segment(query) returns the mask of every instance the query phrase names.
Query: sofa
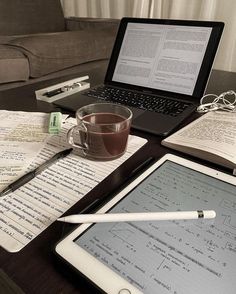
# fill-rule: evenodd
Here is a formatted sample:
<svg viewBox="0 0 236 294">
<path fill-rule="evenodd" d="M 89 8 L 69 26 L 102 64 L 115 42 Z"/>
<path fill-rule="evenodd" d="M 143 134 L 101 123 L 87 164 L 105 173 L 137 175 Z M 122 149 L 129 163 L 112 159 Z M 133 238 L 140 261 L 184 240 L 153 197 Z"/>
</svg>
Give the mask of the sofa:
<svg viewBox="0 0 236 294">
<path fill-rule="evenodd" d="M 109 59 L 116 35 L 119 24 L 119 20 L 115 19 L 64 17 L 60 0 L 0 0 L 0 89 L 33 83 L 50 78 L 77 72 L 79 73 L 92 67 L 99 66 L 99 62 Z"/>
</svg>

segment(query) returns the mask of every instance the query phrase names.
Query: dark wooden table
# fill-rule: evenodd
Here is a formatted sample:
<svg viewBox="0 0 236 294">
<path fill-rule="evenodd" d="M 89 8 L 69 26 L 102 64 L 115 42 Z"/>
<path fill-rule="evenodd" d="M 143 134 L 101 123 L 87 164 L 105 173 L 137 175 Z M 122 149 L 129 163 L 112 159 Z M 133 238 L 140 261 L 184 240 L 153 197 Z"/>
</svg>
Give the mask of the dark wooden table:
<svg viewBox="0 0 236 294">
<path fill-rule="evenodd" d="M 56 243 L 70 231 L 74 228 L 73 225 L 64 224 L 55 222 L 18 253 L 9 253 L 0 247 L 0 267 L 4 273 L 8 276 L 12 283 L 17 285 L 23 292 L 33 294 L 56 293 L 54 294 L 63 293 L 67 294 L 74 293 L 100 293 L 97 289 L 83 278 L 75 274 L 55 257 L 53 250 Z M 106 198 L 121 186 L 129 176 L 132 170 L 150 156 L 153 156 L 156 160 L 168 152 L 180 155 L 180 153 L 172 151 L 160 145 L 162 138 L 142 132 L 132 131 L 136 135 L 147 138 L 150 141 L 139 151 L 101 183 L 97 186 L 68 211 L 68 214 L 77 213 L 81 211 L 91 203 L 95 195 L 97 197 Z M 75 78 L 77 76 L 68 76 L 62 78 L 43 82 L 14 89 L 7 90 L 0 93 L 0 108 L 7 110 L 38 111 L 45 112 L 49 112 L 57 110 L 52 104 L 36 100 L 34 91 L 69 79 Z M 231 89 L 235 90 L 236 80 L 236 73 L 232 73 L 220 71 L 213 71 L 207 89 L 207 93 L 212 93 L 219 94 L 227 90 Z M 105 69 L 98 68 L 89 73 L 91 85 L 94 85 L 102 82 Z M 189 119 L 190 122 L 197 114 L 193 114 Z M 2 292 L 0 287 L 0 294 L 7 294 Z"/>
</svg>

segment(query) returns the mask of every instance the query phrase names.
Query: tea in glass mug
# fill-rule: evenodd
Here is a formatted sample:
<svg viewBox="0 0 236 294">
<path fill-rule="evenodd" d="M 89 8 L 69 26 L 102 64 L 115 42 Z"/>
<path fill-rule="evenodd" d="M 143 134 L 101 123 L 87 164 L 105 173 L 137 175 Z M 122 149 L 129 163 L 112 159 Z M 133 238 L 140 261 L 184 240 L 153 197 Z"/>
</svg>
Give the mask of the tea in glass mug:
<svg viewBox="0 0 236 294">
<path fill-rule="evenodd" d="M 67 141 L 72 147 L 80 149 L 85 156 L 92 159 L 103 160 L 109 160 L 117 158 L 124 154 L 126 150 L 132 117 L 132 113 L 130 109 L 121 105 L 109 103 L 97 103 L 85 106 L 77 110 L 76 113 L 77 125 L 70 129 L 67 134 Z"/>
</svg>

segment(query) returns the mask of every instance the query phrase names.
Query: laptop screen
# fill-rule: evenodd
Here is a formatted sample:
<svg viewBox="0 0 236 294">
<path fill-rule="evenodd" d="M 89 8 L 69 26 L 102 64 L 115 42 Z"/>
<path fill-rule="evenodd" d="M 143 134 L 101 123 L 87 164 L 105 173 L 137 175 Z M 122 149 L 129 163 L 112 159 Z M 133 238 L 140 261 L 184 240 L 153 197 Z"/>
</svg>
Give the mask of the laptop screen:
<svg viewBox="0 0 236 294">
<path fill-rule="evenodd" d="M 185 94 L 192 95 L 210 36 L 212 29 L 211 27 L 197 27 L 161 25 L 138 23 L 128 23 L 112 80 L 125 83 Z"/>
<path fill-rule="evenodd" d="M 121 23 L 111 60 L 108 69 L 107 79 L 113 82 L 150 89 L 167 92 L 172 92 L 177 94 L 193 96 L 199 97 L 203 94 L 212 65 L 223 27 L 223 23 L 213 22 L 166 20 L 123 18 Z"/>
</svg>

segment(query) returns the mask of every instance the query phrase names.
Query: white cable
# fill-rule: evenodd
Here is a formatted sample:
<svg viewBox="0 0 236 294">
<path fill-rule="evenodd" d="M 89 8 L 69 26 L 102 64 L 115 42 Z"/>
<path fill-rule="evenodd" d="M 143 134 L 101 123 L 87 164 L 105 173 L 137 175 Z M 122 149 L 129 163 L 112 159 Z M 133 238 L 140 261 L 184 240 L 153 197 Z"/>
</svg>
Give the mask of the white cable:
<svg viewBox="0 0 236 294">
<path fill-rule="evenodd" d="M 205 95 L 201 98 L 199 107 L 197 109 L 198 112 L 204 113 L 206 112 L 219 110 L 231 112 L 236 112 L 236 94 L 233 90 L 229 90 L 229 91 L 221 93 L 219 96 L 215 94 L 209 94 Z M 208 98 L 209 100 L 209 96 L 212 100 L 213 101 L 206 103 L 204 103 L 205 99 Z"/>
</svg>

